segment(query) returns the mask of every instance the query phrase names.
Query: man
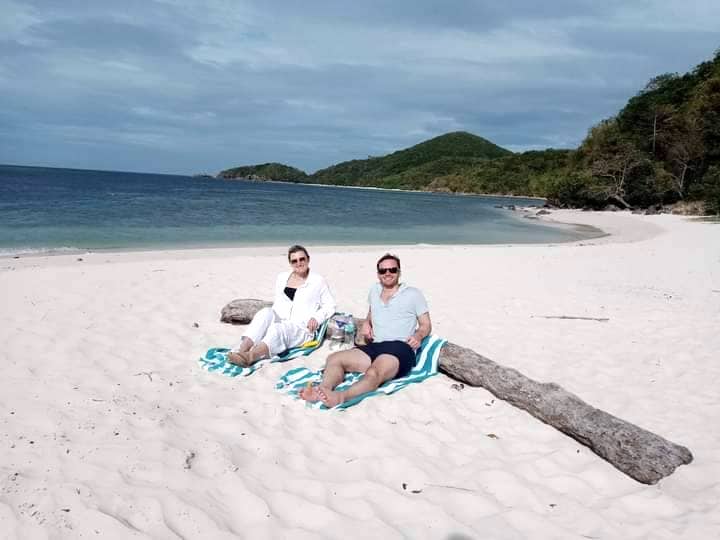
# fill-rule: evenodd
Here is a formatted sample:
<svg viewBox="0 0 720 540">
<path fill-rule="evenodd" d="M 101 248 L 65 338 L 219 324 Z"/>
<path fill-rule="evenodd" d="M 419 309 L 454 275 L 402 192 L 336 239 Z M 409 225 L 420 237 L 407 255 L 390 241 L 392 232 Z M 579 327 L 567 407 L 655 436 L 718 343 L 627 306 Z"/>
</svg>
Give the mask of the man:
<svg viewBox="0 0 720 540">
<path fill-rule="evenodd" d="M 331 354 L 327 360 L 323 380 L 319 386 L 303 389 L 299 397 L 308 401 L 321 401 L 328 407 L 333 407 L 357 396 L 376 389 L 386 381 L 407 375 L 415 364 L 415 354 L 421 342 L 431 331 L 431 323 L 427 303 L 421 291 L 400 282 L 401 267 L 399 258 L 388 253 L 382 256 L 376 264 L 379 283 L 372 286 L 368 297 L 370 308 L 361 332 L 368 344 Z M 335 387 L 342 382 L 347 372 L 364 372 L 364 377 L 345 391 L 336 391 Z"/>
</svg>

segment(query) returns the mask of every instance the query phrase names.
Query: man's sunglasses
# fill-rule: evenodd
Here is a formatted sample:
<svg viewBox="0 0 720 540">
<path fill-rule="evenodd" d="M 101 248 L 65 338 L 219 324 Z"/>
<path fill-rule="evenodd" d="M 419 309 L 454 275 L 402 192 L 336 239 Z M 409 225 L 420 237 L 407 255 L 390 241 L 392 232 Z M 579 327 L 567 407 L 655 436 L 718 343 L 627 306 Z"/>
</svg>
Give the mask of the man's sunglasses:
<svg viewBox="0 0 720 540">
<path fill-rule="evenodd" d="M 377 274 L 383 275 L 389 272 L 392 274 L 397 274 L 400 268 L 396 267 L 392 267 L 390 268 L 378 268 L 377 272 L 379 273 Z"/>
<path fill-rule="evenodd" d="M 292 260 L 291 258 L 290 263 L 294 265 L 300 263 L 300 262 L 304 262 L 307 260 L 306 257 L 301 257 L 293 259 Z"/>
</svg>

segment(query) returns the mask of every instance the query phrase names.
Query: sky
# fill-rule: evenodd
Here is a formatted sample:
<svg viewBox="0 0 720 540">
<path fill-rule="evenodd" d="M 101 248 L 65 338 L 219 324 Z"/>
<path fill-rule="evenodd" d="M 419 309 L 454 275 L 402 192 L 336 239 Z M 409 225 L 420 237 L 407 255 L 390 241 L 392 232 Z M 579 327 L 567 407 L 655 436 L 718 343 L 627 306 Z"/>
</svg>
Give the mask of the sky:
<svg viewBox="0 0 720 540">
<path fill-rule="evenodd" d="M 720 46 L 720 2 L 716 0 L 501 0 L 382 0 L 251 0 L 53 0 L 0 0 L 0 163 L 179 174 L 215 173 L 229 167 L 279 161 L 310 173 L 342 161 L 384 155 L 451 131 L 469 131 L 515 152 L 537 149 L 578 147 L 592 125 L 617 113 L 654 75 L 687 71 L 711 57 Z"/>
</svg>

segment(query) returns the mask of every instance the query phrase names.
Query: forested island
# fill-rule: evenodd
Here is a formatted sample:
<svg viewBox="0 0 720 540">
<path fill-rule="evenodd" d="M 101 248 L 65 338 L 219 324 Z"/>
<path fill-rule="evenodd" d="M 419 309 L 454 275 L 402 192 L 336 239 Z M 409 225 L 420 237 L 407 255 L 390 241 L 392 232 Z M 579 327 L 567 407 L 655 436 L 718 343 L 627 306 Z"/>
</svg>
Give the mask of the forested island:
<svg viewBox="0 0 720 540">
<path fill-rule="evenodd" d="M 697 201 L 699 212 L 720 214 L 720 49 L 711 60 L 700 64 L 686 74 L 669 73 L 655 77 L 615 115 L 592 127 L 578 149 L 552 149 L 514 153 L 478 136 L 464 132 L 449 133 L 385 156 L 342 162 L 309 175 L 299 169 L 276 163 L 233 168 L 220 172 L 217 177 L 229 179 L 236 178 L 451 192 L 514 195 L 544 197 L 557 206 L 601 209 L 610 205 L 620 208 L 656 208 L 681 201 Z"/>
<path fill-rule="evenodd" d="M 273 181 L 309 182 L 307 174 L 302 170 L 289 166 L 278 163 L 267 163 L 263 164 L 247 166 L 242 166 L 226 170 L 219 173 L 217 177 L 231 179 L 238 178 L 250 180 Z"/>
</svg>

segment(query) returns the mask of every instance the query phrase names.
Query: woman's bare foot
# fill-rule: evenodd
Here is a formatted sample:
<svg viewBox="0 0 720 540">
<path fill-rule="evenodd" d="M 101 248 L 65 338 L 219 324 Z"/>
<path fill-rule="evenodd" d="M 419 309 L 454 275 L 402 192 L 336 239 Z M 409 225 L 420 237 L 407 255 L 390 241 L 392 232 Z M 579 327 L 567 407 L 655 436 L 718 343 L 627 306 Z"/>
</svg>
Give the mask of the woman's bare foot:
<svg viewBox="0 0 720 540">
<path fill-rule="evenodd" d="M 253 348 L 253 344 L 252 340 L 245 336 L 243 336 L 240 345 L 227 355 L 227 360 L 231 363 L 237 365 L 246 366 L 250 365 L 248 362 L 250 359 L 249 351 Z"/>
<path fill-rule="evenodd" d="M 251 353 L 247 351 L 243 352 L 239 351 L 235 351 L 228 353 L 227 358 L 228 362 L 237 365 L 244 367 L 248 367 L 253 363 Z"/>
<path fill-rule="evenodd" d="M 230 363 L 243 366 L 248 367 L 260 360 L 269 357 L 268 346 L 261 342 L 254 346 L 249 350 L 245 351 L 241 349 L 230 352 L 227 358 Z M 244 340 L 242 344 L 246 344 Z"/>
<path fill-rule="evenodd" d="M 238 352 L 246 352 L 250 351 L 253 347 L 254 343 L 251 339 L 246 336 L 243 336 L 240 343 L 238 347 L 234 348 L 233 351 Z"/>
</svg>

